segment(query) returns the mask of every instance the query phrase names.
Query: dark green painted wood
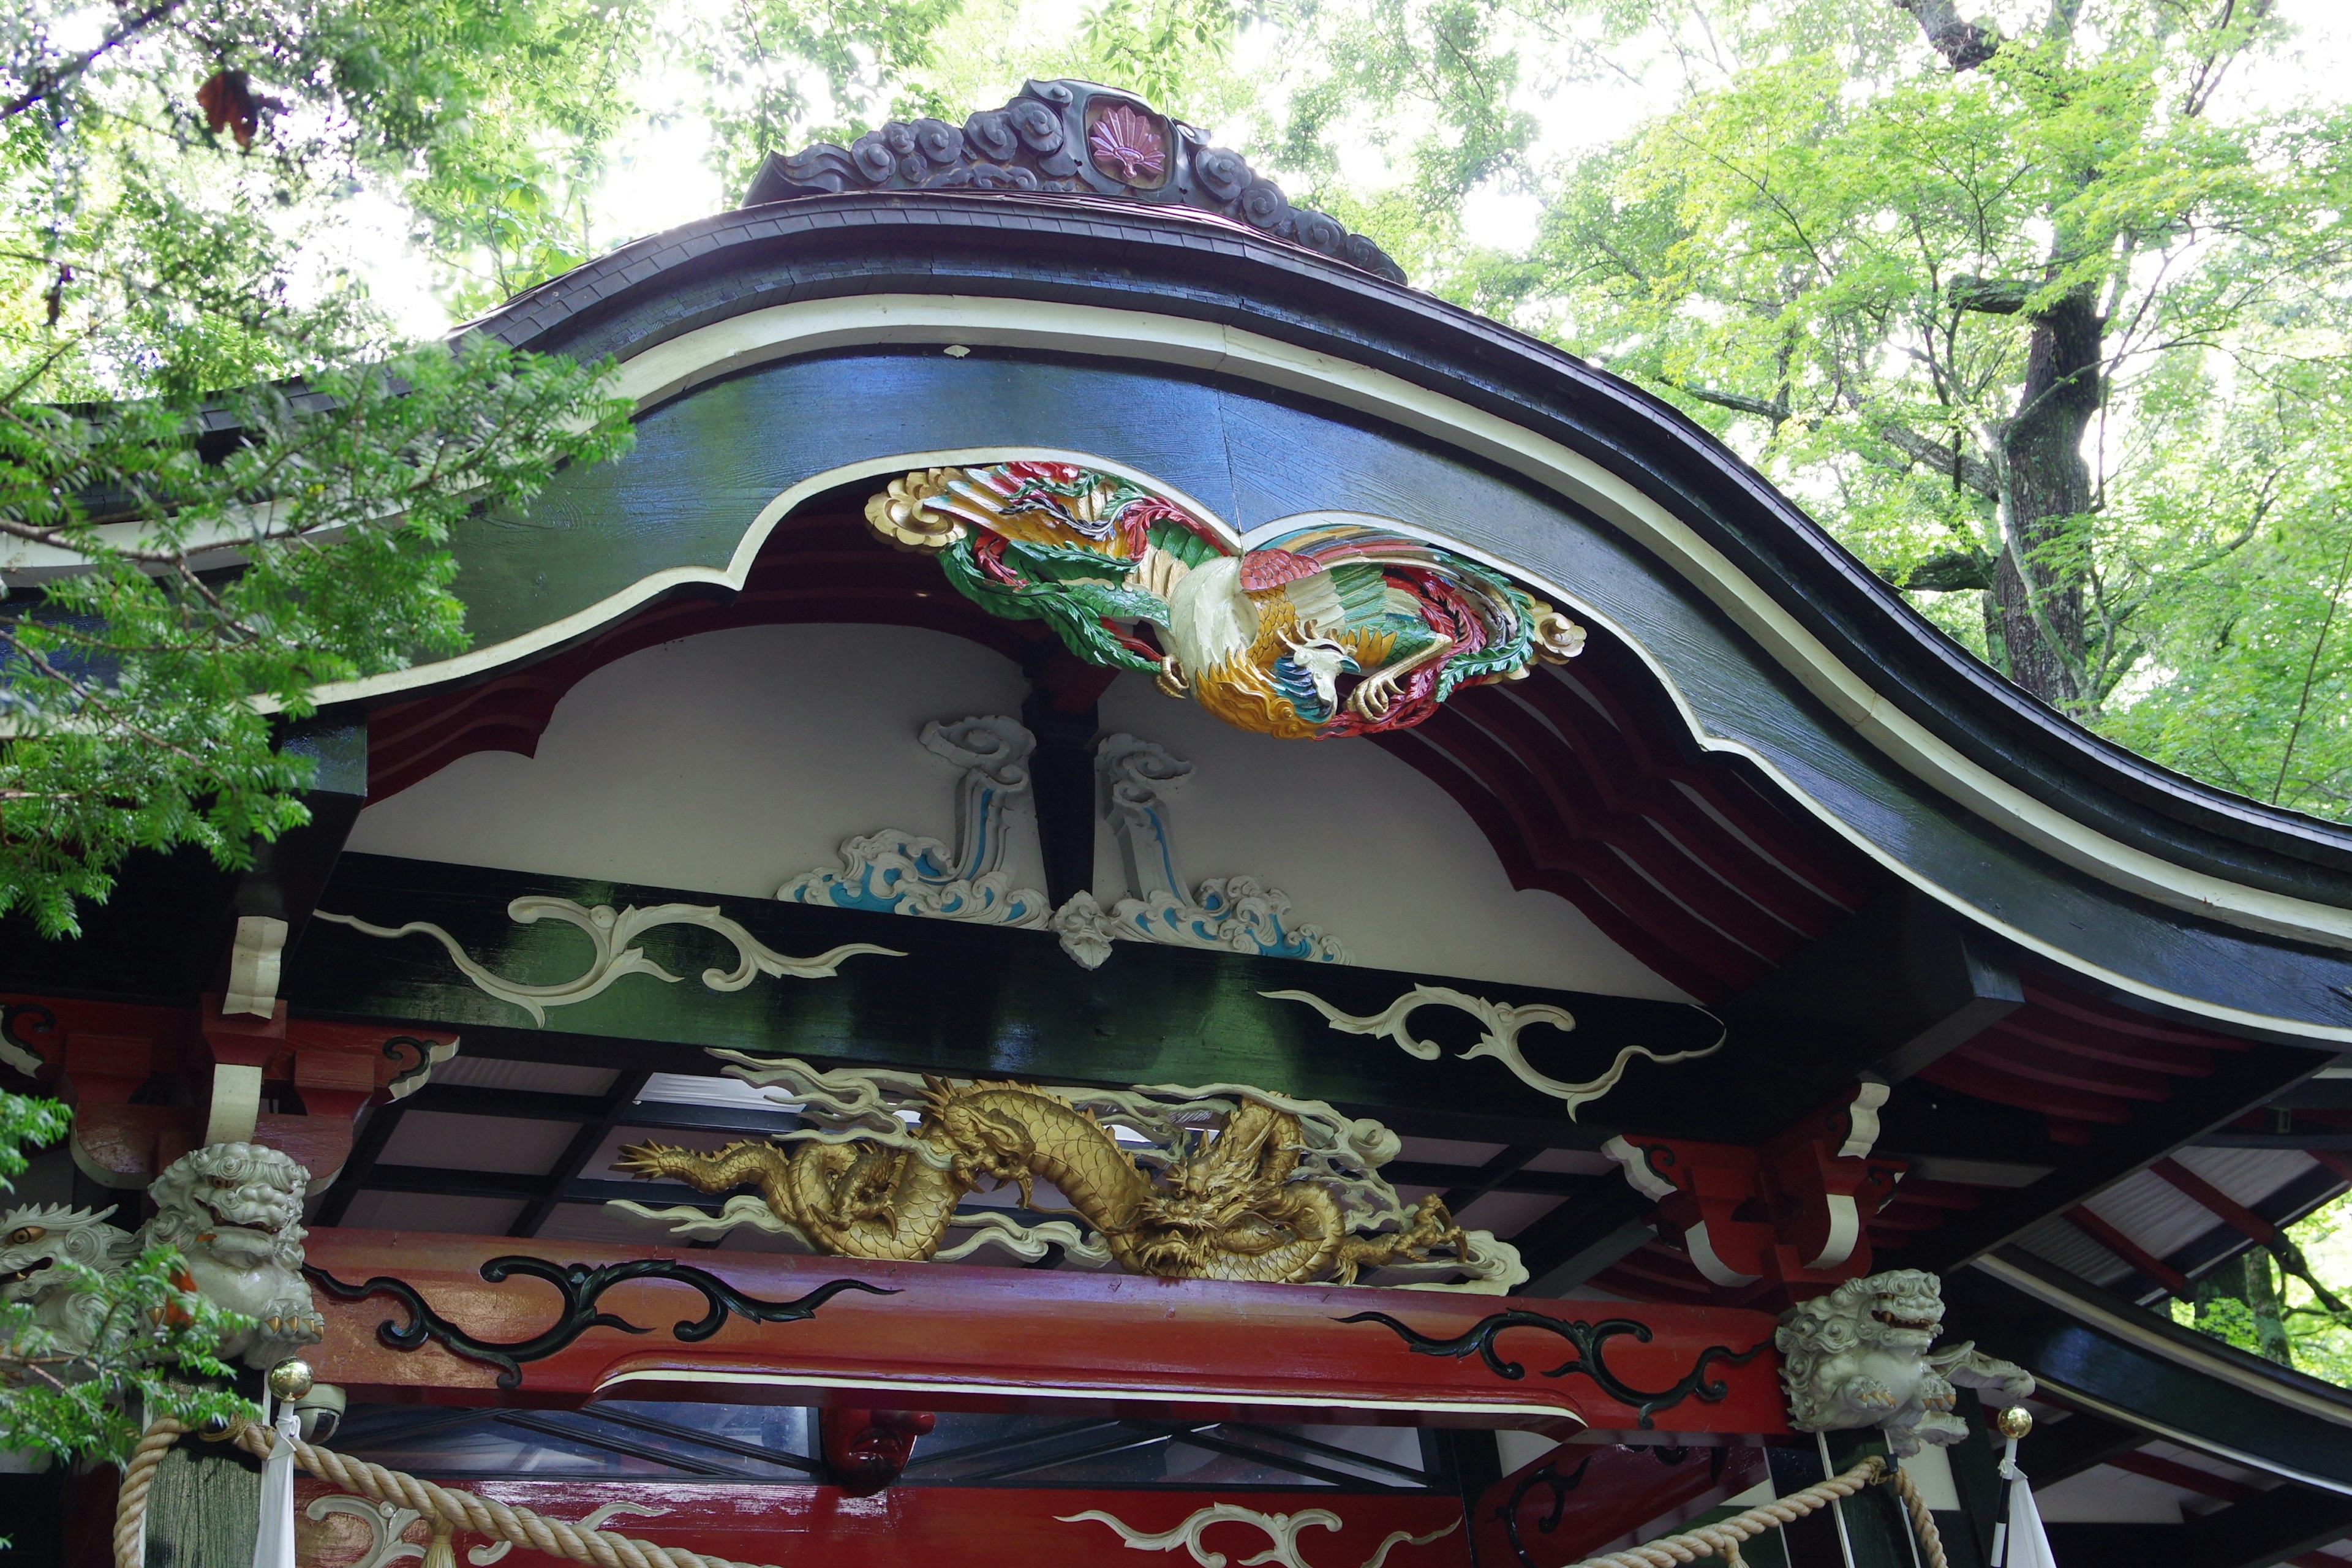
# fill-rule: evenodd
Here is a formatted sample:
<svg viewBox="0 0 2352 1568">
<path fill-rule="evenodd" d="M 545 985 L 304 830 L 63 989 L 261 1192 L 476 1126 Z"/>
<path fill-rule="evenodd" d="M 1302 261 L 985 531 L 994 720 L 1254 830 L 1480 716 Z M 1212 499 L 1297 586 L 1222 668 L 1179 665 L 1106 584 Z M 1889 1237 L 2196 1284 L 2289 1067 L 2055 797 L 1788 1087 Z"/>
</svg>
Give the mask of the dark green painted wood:
<svg viewBox="0 0 2352 1568">
<path fill-rule="evenodd" d="M 1969 1437 L 1945 1450 L 1961 1510 L 1947 1521 L 1938 1514 L 1938 1526 L 1945 1535 L 1948 1552 L 1957 1552 L 1962 1542 L 1978 1563 L 1989 1563 L 1994 1530 L 2000 1514 L 2005 1485 L 1998 1472 L 1999 1456 L 1995 1453 L 1989 1414 L 1974 1389 L 1959 1389 L 1955 1413 L 1969 1425 Z"/>
<path fill-rule="evenodd" d="M 545 893 L 588 905 L 718 904 L 772 950 L 806 957 L 848 942 L 876 942 L 909 955 L 851 957 L 830 980 L 761 980 L 730 994 L 699 984 L 704 969 L 734 967 L 734 949 L 709 931 L 670 926 L 646 934 L 644 952 L 681 981 L 628 975 L 591 1001 L 551 1010 L 547 1028 L 467 983 L 436 941 L 420 934 L 393 942 L 316 921 L 289 965 L 286 994 L 299 1015 L 457 1028 L 480 1055 L 692 1073 L 717 1071 L 705 1047 L 940 1072 L 1109 1085 L 1238 1082 L 1321 1100 L 1430 1135 L 1591 1148 L 1625 1129 L 1745 1142 L 1803 1110 L 1803 1089 L 1764 1075 L 1735 1053 L 1668 1066 L 1634 1059 L 1616 1089 L 1575 1119 L 1493 1060 L 1457 1060 L 1480 1027 L 1455 1010 L 1431 1006 L 1412 1017 L 1416 1035 L 1446 1047 L 1439 1060 L 1422 1062 L 1386 1039 L 1336 1032 L 1307 1005 L 1261 996 L 1272 989 L 1309 990 L 1355 1016 L 1376 1014 L 1427 976 L 1125 942 L 1099 970 L 1080 970 L 1046 933 L 354 855 L 341 866 L 321 907 L 389 928 L 423 921 L 449 930 L 482 964 L 520 983 L 555 983 L 582 974 L 592 960 L 586 934 L 558 921 L 517 925 L 505 913 L 513 898 Z M 1597 1077 L 1628 1043 L 1669 1051 L 1706 1046 L 1719 1027 L 1704 1010 L 1665 1003 L 1473 982 L 1461 987 L 1501 1002 L 1562 1005 L 1579 1022 L 1571 1034 L 1530 1027 L 1520 1046 L 1538 1070 L 1572 1081 Z"/>
<path fill-rule="evenodd" d="M 488 517 L 460 527 L 456 539 L 477 647 L 491 645 L 599 603 L 660 569 L 724 566 L 761 509 L 797 481 L 854 463 L 940 449 L 1042 447 L 1109 458 L 1155 475 L 1244 530 L 1312 509 L 1387 515 L 1466 542 L 1559 584 L 1622 626 L 1666 668 L 1709 731 L 1753 748 L 1871 843 L 1997 921 L 2162 989 L 2207 997 L 2257 1015 L 2337 1026 L 2352 1025 L 2352 956 L 2301 950 L 2128 896 L 1984 826 L 1900 769 L 1811 698 L 1696 591 L 1601 521 L 1396 430 L 1190 374 L 980 350 L 959 361 L 923 352 L 835 353 L 781 363 L 710 384 L 646 416 L 635 451 L 620 463 L 562 476 L 523 522 Z"/>
<path fill-rule="evenodd" d="M 1973 1339 L 1985 1352 L 2020 1363 L 2062 1396 L 2071 1390 L 2124 1413 L 2263 1462 L 2352 1488 L 2352 1393 L 2272 1364 L 2167 1321 L 2012 1249 L 2002 1258 L 2092 1306 L 2129 1316 L 2154 1335 L 2179 1342 L 2188 1353 L 2231 1363 L 2242 1373 L 2341 1406 L 2345 1418 L 2340 1422 L 2276 1401 L 2104 1331 L 2090 1322 L 2011 1289 L 1988 1275 L 1970 1269 L 1948 1276 L 1944 1283 L 1950 1335 Z M 2104 1447 L 2104 1436 L 2095 1426 L 2083 1435 L 2092 1453 Z M 2084 1416 L 2060 1423 L 2053 1438 Z"/>
</svg>

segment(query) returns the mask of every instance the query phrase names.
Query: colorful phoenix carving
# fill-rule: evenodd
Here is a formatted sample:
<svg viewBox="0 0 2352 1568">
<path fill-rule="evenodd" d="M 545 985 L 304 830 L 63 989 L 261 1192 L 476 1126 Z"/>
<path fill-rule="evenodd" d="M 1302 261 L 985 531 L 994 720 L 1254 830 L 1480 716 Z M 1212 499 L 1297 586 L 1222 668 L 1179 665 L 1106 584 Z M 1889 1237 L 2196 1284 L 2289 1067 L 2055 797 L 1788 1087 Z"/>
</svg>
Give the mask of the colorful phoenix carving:
<svg viewBox="0 0 2352 1568">
<path fill-rule="evenodd" d="M 1152 1276 L 1297 1283 L 1326 1278 L 1351 1284 L 1360 1272 L 1394 1262 L 1426 1262 L 1438 1248 L 1467 1259 L 1470 1242 L 1434 1194 L 1423 1198 L 1396 1231 L 1355 1235 L 1334 1192 L 1300 1170 L 1305 1133 L 1297 1114 L 1259 1099 L 1242 1099 L 1213 1139 L 1195 1142 L 1154 1179 L 1094 1114 L 1049 1091 L 1008 1081 L 958 1084 L 928 1078 L 922 1121 L 898 1147 L 874 1138 L 782 1145 L 745 1140 L 708 1153 L 652 1143 L 625 1147 L 614 1168 L 642 1179 L 679 1180 L 709 1194 L 753 1185 L 770 1210 L 824 1254 L 887 1260 L 925 1260 L 940 1249 L 960 1201 L 984 1181 L 1015 1184 L 1030 1207 L 1036 1181 L 1051 1183 L 1101 1237 L 1116 1264 L 1129 1272 Z"/>
<path fill-rule="evenodd" d="M 953 586 L 995 616 L 1045 621 L 1078 658 L 1152 677 L 1169 696 L 1189 696 L 1231 725 L 1283 738 L 1327 739 L 1412 728 L 1459 688 L 1524 678 L 1538 660 L 1562 662 L 1581 651 L 1584 629 L 1485 567 L 1403 534 L 1347 522 L 1301 528 L 1239 553 L 1205 522 L 1137 484 L 1068 463 L 1019 460 L 983 468 L 944 468 L 908 473 L 867 503 L 869 526 L 895 546 L 937 555 Z"/>
</svg>

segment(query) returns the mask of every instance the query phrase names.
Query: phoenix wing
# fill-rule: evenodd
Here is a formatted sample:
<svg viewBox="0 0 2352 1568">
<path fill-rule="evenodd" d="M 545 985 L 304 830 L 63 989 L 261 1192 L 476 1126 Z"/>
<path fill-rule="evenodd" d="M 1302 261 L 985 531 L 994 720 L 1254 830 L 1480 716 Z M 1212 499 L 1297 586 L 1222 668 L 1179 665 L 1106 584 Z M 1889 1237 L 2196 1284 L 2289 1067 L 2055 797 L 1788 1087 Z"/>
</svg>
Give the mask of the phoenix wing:
<svg viewBox="0 0 2352 1568">
<path fill-rule="evenodd" d="M 1229 552 L 1207 526 L 1171 502 L 1125 480 L 1062 462 L 1018 461 L 982 468 L 936 469 L 907 476 L 867 504 L 868 523 L 894 544 L 938 554 L 951 584 L 993 615 L 1046 622 L 1077 657 L 1099 665 L 1154 675 L 1161 669 L 1162 654 L 1130 628 L 1135 621 L 1167 626 L 1170 598 L 1193 566 Z"/>
<path fill-rule="evenodd" d="M 1563 658 L 1564 618 L 1481 565 L 1408 536 L 1353 524 L 1334 524 L 1286 533 L 1249 552 L 1242 564 L 1243 585 L 1259 612 L 1259 636 L 1252 656 L 1283 690 L 1319 715 L 1321 734 L 1330 736 L 1406 728 L 1424 721 L 1448 695 L 1464 686 L 1517 678 L 1537 657 Z M 1334 646 L 1361 679 L 1342 706 L 1334 701 L 1328 676 L 1318 680 L 1317 658 Z"/>
</svg>

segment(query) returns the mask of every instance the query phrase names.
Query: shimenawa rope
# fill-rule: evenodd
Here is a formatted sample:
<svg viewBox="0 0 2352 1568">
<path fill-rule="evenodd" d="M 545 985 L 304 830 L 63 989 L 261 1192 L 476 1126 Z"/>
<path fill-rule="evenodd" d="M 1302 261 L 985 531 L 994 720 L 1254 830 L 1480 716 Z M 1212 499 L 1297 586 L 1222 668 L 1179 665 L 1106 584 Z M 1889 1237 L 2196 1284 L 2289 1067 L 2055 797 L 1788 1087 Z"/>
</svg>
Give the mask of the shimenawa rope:
<svg viewBox="0 0 2352 1568">
<path fill-rule="evenodd" d="M 1739 1544 L 1767 1530 L 1781 1526 L 1874 1484 L 1891 1484 L 1901 1497 L 1927 1568 L 1947 1568 L 1947 1561 L 1932 1515 L 1908 1474 L 1873 1455 L 1846 1472 L 1787 1497 L 1764 1503 L 1738 1515 L 1636 1547 L 1586 1560 L 1576 1568 L 1679 1568 L 1702 1557 L 1719 1556 L 1727 1568 L 1739 1568 Z"/>
<path fill-rule="evenodd" d="M 356 1461 L 295 1439 L 293 1457 L 301 1468 L 352 1494 L 413 1510 L 434 1523 L 437 1554 L 445 1554 L 446 1535 L 460 1528 L 599 1568 L 763 1568 L 571 1524 L 362 1461 Z M 1740 1543 L 1875 1484 L 1891 1484 L 1902 1500 L 1927 1568 L 1948 1568 L 1933 1516 L 1908 1474 L 1874 1456 L 1840 1476 L 1719 1521 L 1578 1564 L 1576 1568 L 1679 1568 L 1704 1556 L 1720 1556 L 1727 1568 L 1738 1568 Z M 155 1469 L 186 1426 L 168 1416 L 151 1426 L 133 1452 L 121 1489 L 114 1541 L 115 1568 L 143 1568 L 143 1520 Z M 236 1423 L 222 1437 L 262 1459 L 271 1453 L 278 1436 L 248 1419 Z"/>
<path fill-rule="evenodd" d="M 413 1510 L 434 1524 L 436 1546 L 452 1531 L 465 1530 L 600 1568 L 766 1568 L 641 1541 L 612 1531 L 584 1529 L 467 1492 L 451 1490 L 401 1472 L 349 1458 L 296 1439 L 291 1444 L 296 1463 L 310 1473 L 352 1494 Z M 167 1416 L 151 1426 L 133 1452 L 121 1489 L 113 1542 L 116 1568 L 142 1568 L 144 1514 L 155 1471 L 168 1449 L 188 1427 Z M 236 1422 L 220 1437 L 263 1459 L 270 1454 L 278 1435 L 248 1419 Z"/>
</svg>

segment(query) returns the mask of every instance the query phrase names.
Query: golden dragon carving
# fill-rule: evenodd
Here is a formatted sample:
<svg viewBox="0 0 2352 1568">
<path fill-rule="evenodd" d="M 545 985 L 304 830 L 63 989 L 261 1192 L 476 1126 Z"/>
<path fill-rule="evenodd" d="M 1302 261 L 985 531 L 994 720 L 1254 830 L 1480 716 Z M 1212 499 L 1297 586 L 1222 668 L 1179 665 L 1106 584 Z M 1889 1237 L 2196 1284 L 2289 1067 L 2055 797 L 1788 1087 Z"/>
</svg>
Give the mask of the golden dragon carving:
<svg viewBox="0 0 2352 1568">
<path fill-rule="evenodd" d="M 1403 1215 L 1398 1229 L 1364 1234 L 1352 1230 L 1333 1185 L 1301 1169 L 1304 1131 L 1299 1116 L 1277 1103 L 1242 1093 L 1213 1136 L 1191 1136 L 1159 1172 L 1147 1171 L 1096 1114 L 1049 1090 L 1011 1082 L 955 1083 L 926 1077 L 920 1121 L 903 1141 L 807 1134 L 794 1146 L 745 1140 L 708 1153 L 649 1142 L 625 1148 L 614 1168 L 642 1179 L 675 1179 L 713 1194 L 751 1185 L 772 1214 L 824 1254 L 884 1260 L 925 1260 L 940 1250 L 960 1202 L 984 1182 L 1018 1186 L 1027 1208 L 1041 1180 L 1062 1193 L 1122 1269 L 1150 1276 L 1277 1282 L 1355 1281 L 1360 1273 L 1391 1263 L 1432 1263 L 1434 1251 L 1468 1258 L 1470 1243 L 1434 1194 Z"/>
</svg>

